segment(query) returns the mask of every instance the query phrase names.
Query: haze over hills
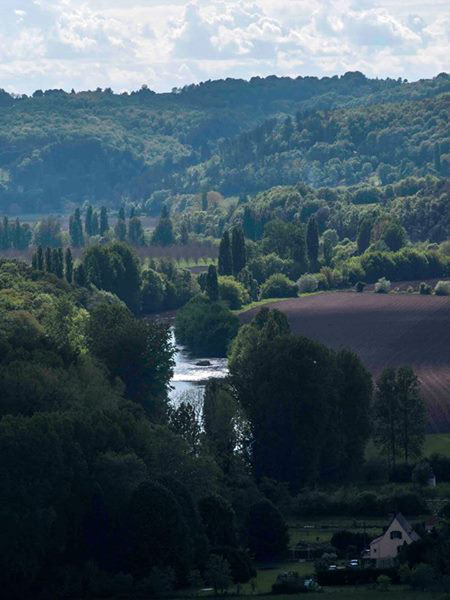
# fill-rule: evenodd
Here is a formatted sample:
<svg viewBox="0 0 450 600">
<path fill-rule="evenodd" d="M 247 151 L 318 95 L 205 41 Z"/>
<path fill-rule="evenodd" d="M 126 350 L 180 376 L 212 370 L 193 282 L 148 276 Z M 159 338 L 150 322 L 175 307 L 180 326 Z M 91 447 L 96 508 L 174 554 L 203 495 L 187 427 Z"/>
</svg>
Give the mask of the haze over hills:
<svg viewBox="0 0 450 600">
<path fill-rule="evenodd" d="M 156 94 L 145 87 L 134 93 L 117 95 L 109 89 L 90 92 L 68 93 L 61 90 L 36 91 L 32 97 L 16 97 L 0 91 L 0 208 L 10 214 L 62 211 L 87 201 L 118 207 L 124 199 L 143 202 L 160 189 L 177 193 L 196 193 L 202 189 L 215 189 L 225 194 L 253 193 L 275 185 L 305 182 L 315 187 L 353 184 L 366 181 L 387 184 L 410 175 L 435 174 L 445 176 L 450 172 L 448 121 L 450 78 L 445 72 L 432 79 L 409 83 L 399 79 L 368 79 L 360 72 L 350 72 L 341 77 L 253 78 L 249 81 L 230 79 L 188 86 L 168 94 Z"/>
</svg>

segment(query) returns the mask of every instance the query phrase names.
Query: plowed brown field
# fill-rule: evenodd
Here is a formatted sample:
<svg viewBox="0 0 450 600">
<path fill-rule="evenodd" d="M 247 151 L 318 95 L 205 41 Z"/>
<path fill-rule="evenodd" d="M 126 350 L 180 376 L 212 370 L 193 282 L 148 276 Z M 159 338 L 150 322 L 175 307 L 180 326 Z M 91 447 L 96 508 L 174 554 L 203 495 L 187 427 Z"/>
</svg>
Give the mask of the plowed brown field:
<svg viewBox="0 0 450 600">
<path fill-rule="evenodd" d="M 411 365 L 420 379 L 422 392 L 427 404 L 429 419 L 429 430 L 435 432 L 450 432 L 450 299 L 446 297 L 394 294 L 384 295 L 367 292 L 362 294 L 351 292 L 333 292 L 274 303 L 266 306 L 279 309 L 287 315 L 293 332 L 316 340 L 335 349 L 346 346 L 355 352 L 376 378 L 385 367 Z M 253 309 L 240 315 L 242 322 L 250 321 L 259 309 Z"/>
</svg>

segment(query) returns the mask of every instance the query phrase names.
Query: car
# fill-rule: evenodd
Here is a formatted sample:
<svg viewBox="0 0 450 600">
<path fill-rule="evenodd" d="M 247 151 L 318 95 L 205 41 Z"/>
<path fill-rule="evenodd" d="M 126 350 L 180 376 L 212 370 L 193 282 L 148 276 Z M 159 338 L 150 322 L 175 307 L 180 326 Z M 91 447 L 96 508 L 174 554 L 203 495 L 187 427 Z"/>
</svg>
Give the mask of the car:
<svg viewBox="0 0 450 600">
<path fill-rule="evenodd" d="M 350 568 L 358 568 L 360 565 L 359 560 L 357 559 L 352 559 L 349 564 Z"/>
<path fill-rule="evenodd" d="M 328 567 L 328 570 L 331 571 L 337 570 L 337 565 L 331 564 L 333 565 L 329 565 Z"/>
</svg>

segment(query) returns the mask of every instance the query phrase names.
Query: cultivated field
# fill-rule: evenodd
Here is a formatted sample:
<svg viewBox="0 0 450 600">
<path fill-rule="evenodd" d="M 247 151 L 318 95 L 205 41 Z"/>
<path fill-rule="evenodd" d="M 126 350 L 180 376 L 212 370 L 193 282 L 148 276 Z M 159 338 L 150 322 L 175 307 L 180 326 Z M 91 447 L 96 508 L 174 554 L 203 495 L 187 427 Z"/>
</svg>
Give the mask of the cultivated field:
<svg viewBox="0 0 450 600">
<path fill-rule="evenodd" d="M 382 295 L 368 292 L 361 294 L 353 292 L 331 292 L 313 296 L 270 303 L 268 308 L 277 308 L 287 315 L 293 332 L 319 341 L 333 348 L 347 347 L 355 351 L 375 377 L 387 366 L 411 365 L 420 379 L 429 414 L 430 432 L 450 432 L 450 299 L 446 297 L 399 294 Z M 239 315 L 243 322 L 248 322 L 260 309 L 256 308 Z"/>
</svg>

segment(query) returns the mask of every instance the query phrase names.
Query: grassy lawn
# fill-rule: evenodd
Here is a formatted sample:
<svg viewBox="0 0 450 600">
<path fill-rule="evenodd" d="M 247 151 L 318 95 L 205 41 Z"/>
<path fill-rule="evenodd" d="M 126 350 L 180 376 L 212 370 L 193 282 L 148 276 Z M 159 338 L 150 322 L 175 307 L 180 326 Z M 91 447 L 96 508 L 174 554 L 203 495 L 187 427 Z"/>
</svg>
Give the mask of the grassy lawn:
<svg viewBox="0 0 450 600">
<path fill-rule="evenodd" d="M 425 437 L 425 441 L 423 449 L 423 456 L 428 457 L 435 453 L 450 457 L 450 433 L 446 433 L 442 434 L 427 434 Z M 366 448 L 366 458 L 372 458 L 380 455 L 372 440 L 370 440 Z"/>
<path fill-rule="evenodd" d="M 382 532 L 382 528 L 386 525 L 386 519 L 374 518 L 360 518 L 356 519 L 341 517 L 319 518 L 308 521 L 300 522 L 291 522 L 289 526 L 289 530 L 291 546 L 294 546 L 300 542 L 304 542 L 313 544 L 318 543 L 326 543 L 330 541 L 334 533 L 343 530 L 352 531 L 356 533 L 366 533 L 370 536 L 376 537 Z"/>
<path fill-rule="evenodd" d="M 292 298 L 268 298 L 270 299 L 265 299 L 258 301 L 253 302 L 249 304 L 245 305 L 239 310 L 234 310 L 233 312 L 238 315 L 248 311 L 255 308 L 262 307 L 267 304 L 292 300 Z"/>
<path fill-rule="evenodd" d="M 233 311 L 237 315 L 248 311 L 255 308 L 261 307 L 265 305 L 277 302 L 282 302 L 296 299 L 290 296 L 289 298 L 271 298 L 265 299 L 258 301 L 253 302 L 242 307 L 241 309 Z M 304 298 L 303 297 L 313 296 L 325 293 L 324 291 L 318 291 L 316 292 L 300 294 L 300 295 L 296 297 Z"/>
<path fill-rule="evenodd" d="M 445 434 L 430 434 L 426 435 L 424 447 L 424 456 L 431 456 L 434 452 L 445 456 L 450 458 L 450 433 Z"/>
<path fill-rule="evenodd" d="M 386 600 L 386 598 L 398 600 L 440 600 L 443 594 L 435 594 L 428 592 L 416 592 L 400 586 L 398 587 L 393 587 L 387 592 L 380 591 L 362 587 L 330 588 L 326 588 L 324 593 L 314 593 L 308 594 L 304 597 L 318 600 L 321 598 L 329 600 Z M 293 595 L 279 595 L 270 597 L 274 600 L 285 600 L 292 599 Z"/>
</svg>

